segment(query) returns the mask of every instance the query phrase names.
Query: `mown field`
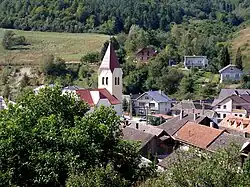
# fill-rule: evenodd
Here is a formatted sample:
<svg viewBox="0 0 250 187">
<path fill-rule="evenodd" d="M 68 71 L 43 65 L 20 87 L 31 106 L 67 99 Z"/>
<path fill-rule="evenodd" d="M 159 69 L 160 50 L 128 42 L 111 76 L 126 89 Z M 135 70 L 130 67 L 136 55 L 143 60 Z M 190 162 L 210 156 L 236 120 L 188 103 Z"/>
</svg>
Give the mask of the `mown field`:
<svg viewBox="0 0 250 187">
<path fill-rule="evenodd" d="M 106 35 L 85 33 L 63 33 L 47 32 L 27 31 L 13 30 L 18 35 L 25 36 L 27 40 L 30 45 L 16 49 L 12 50 L 5 50 L 0 44 L 0 63 L 4 63 L 22 65 L 26 65 L 31 66 L 40 64 L 44 55 L 48 54 L 52 54 L 56 56 L 61 57 L 68 62 L 73 61 L 79 61 L 82 56 L 87 53 L 91 52 L 95 52 L 100 50 L 103 44 L 103 43 L 110 37 Z M 0 29 L 0 41 L 2 41 L 5 29 Z"/>
</svg>

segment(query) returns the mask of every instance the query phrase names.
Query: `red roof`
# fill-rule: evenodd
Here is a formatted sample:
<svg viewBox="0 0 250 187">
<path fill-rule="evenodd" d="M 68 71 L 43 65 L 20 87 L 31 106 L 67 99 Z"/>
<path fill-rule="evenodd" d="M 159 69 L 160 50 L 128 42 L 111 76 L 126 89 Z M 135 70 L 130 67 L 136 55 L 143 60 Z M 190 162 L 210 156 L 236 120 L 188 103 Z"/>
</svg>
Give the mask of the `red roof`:
<svg viewBox="0 0 250 187">
<path fill-rule="evenodd" d="M 213 128 L 191 122 L 188 122 L 179 130 L 174 134 L 174 137 L 186 143 L 205 149 L 214 141 L 225 131 L 222 130 Z"/>
<path fill-rule="evenodd" d="M 108 99 L 111 105 L 114 105 L 122 103 L 115 97 L 116 96 L 111 95 L 109 91 L 105 88 L 100 88 L 102 89 L 87 89 L 77 90 L 76 92 L 82 100 L 86 102 L 91 106 L 93 106 L 95 104 L 92 97 L 91 92 L 91 91 L 95 91 L 99 92 L 99 100 L 102 99 Z"/>
<path fill-rule="evenodd" d="M 77 95 L 79 95 L 80 99 L 86 102 L 91 106 L 95 105 L 94 104 L 91 94 L 89 90 L 85 90 L 81 89 L 83 90 L 76 90 Z"/>
<path fill-rule="evenodd" d="M 103 59 L 102 62 L 100 66 L 100 70 L 104 69 L 111 70 L 113 72 L 115 68 L 120 68 L 120 65 L 117 58 L 115 51 L 111 42 L 110 42 Z"/>
</svg>

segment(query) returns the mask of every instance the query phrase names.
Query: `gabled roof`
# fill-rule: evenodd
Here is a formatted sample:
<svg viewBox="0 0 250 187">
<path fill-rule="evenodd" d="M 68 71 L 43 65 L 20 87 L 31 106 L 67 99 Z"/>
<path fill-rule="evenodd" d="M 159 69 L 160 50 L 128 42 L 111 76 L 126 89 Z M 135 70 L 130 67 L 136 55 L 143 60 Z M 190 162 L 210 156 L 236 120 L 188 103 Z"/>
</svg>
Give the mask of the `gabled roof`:
<svg viewBox="0 0 250 187">
<path fill-rule="evenodd" d="M 211 143 L 215 141 L 217 137 L 221 135 L 224 131 L 219 129 L 214 129 L 216 128 L 209 127 L 202 125 L 197 124 L 192 122 L 188 122 L 180 129 L 175 133 L 173 137 L 185 143 L 201 148 L 206 149 Z"/>
<path fill-rule="evenodd" d="M 158 127 L 164 130 L 170 135 L 172 136 L 173 135 L 183 126 L 188 122 L 194 122 L 198 124 L 202 123 L 203 120 L 207 119 L 211 121 L 211 122 L 213 121 L 209 118 L 205 116 L 197 116 L 195 120 L 194 119 L 194 114 L 185 114 L 181 120 L 179 116 L 178 116 L 174 118 L 167 121 L 159 126 Z"/>
<path fill-rule="evenodd" d="M 239 117 L 237 116 L 229 115 L 221 121 L 219 126 L 224 128 L 226 129 L 244 132 L 246 132 L 250 133 L 250 118 Z"/>
<path fill-rule="evenodd" d="M 138 124 L 138 129 L 138 130 L 154 135 L 158 137 L 158 136 L 167 135 L 167 133 L 162 129 L 158 128 L 155 126 L 142 124 Z M 137 129 L 136 126 L 136 124 L 134 123 L 132 124 L 128 127 L 135 129 Z"/>
<path fill-rule="evenodd" d="M 139 130 L 134 128 L 129 127 L 125 127 L 127 128 L 122 129 L 123 137 L 124 140 L 136 141 L 140 141 L 141 143 L 141 147 L 143 147 L 145 145 L 155 137 L 156 136 Z"/>
<path fill-rule="evenodd" d="M 231 70 L 235 73 L 241 73 L 243 72 L 239 69 L 238 69 L 236 65 L 230 64 L 228 65 L 220 70 L 219 69 L 219 73 L 223 73 L 222 72 L 231 68 L 234 68 Z"/>
<path fill-rule="evenodd" d="M 98 104 L 98 102 L 102 99 L 107 99 L 110 103 L 112 105 L 120 104 L 120 102 L 115 96 L 111 95 L 109 91 L 105 88 L 101 88 L 99 89 L 84 89 L 76 90 L 76 94 L 79 95 L 80 99 L 81 99 L 86 102 L 91 106 Z M 96 98 L 97 97 L 99 98 Z"/>
<path fill-rule="evenodd" d="M 250 89 L 221 89 L 220 93 L 218 97 L 219 100 L 220 98 L 220 100 L 228 97 L 232 95 L 250 95 Z"/>
<path fill-rule="evenodd" d="M 111 72 L 113 72 L 115 68 L 120 68 L 120 64 L 119 63 L 115 52 L 113 46 L 111 42 L 110 42 L 103 59 L 102 58 L 102 62 L 100 66 L 99 70 L 111 70 Z"/>
<path fill-rule="evenodd" d="M 156 52 L 155 47 L 151 46 L 146 47 L 142 48 L 141 48 L 134 53 L 137 54 L 146 49 L 151 49 L 155 51 L 156 54 Z"/>
<path fill-rule="evenodd" d="M 146 92 L 140 95 L 137 99 L 138 99 L 145 95 L 146 94 L 151 97 L 154 101 L 159 102 L 168 102 L 172 100 L 166 95 L 162 92 L 160 91 L 149 91 L 147 92 Z"/>
<path fill-rule="evenodd" d="M 214 142 L 209 145 L 208 150 L 215 151 L 219 150 L 220 149 L 224 149 L 230 146 L 232 145 L 230 144 L 235 144 L 240 146 L 240 147 L 244 146 L 242 145 L 250 140 L 241 136 L 239 136 L 233 135 L 225 132 L 221 134 Z"/>
<path fill-rule="evenodd" d="M 80 89 L 84 89 L 79 87 L 80 86 L 66 86 L 68 87 L 64 87 L 63 90 L 75 91 Z"/>
</svg>

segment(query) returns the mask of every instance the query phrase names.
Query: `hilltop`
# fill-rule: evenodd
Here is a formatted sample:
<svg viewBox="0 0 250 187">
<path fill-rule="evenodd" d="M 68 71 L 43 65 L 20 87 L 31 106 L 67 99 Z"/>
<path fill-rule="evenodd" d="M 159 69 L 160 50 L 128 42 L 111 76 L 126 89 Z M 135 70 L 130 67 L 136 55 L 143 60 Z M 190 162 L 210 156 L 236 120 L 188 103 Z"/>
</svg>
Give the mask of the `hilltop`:
<svg viewBox="0 0 250 187">
<path fill-rule="evenodd" d="M 15 33 L 25 37 L 30 45 L 18 49 L 12 50 L 5 50 L 1 44 L 0 49 L 0 63 L 9 63 L 10 65 L 35 66 L 39 64 L 43 56 L 46 55 L 51 54 L 62 58 L 66 61 L 79 61 L 82 56 L 90 52 L 96 52 L 100 51 L 103 44 L 108 38 L 108 35 L 85 33 L 64 33 L 48 32 L 28 31 L 14 30 Z M 0 29 L 0 41 L 2 40 L 5 29 Z"/>
</svg>

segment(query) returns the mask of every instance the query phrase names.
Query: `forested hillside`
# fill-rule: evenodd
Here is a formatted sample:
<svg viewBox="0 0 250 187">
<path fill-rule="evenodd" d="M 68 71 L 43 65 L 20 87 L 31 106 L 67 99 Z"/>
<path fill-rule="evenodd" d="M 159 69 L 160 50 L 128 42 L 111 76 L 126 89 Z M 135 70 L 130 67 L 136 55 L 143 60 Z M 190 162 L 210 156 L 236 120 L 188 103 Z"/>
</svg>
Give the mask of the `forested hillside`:
<svg viewBox="0 0 250 187">
<path fill-rule="evenodd" d="M 135 24 L 148 29 L 156 29 L 169 30 L 171 22 L 174 22 L 178 24 L 190 19 L 196 19 L 201 20 L 205 19 L 216 20 L 233 25 L 237 25 L 250 18 L 249 9 L 250 11 L 250 0 L 163 0 L 90 0 L 86 1 L 82 0 L 60 0 L 56 1 L 46 0 L 0 0 L 0 27 L 27 30 L 52 31 L 69 32 L 89 32 L 116 33 L 123 31 L 128 32 L 131 25 Z"/>
</svg>

